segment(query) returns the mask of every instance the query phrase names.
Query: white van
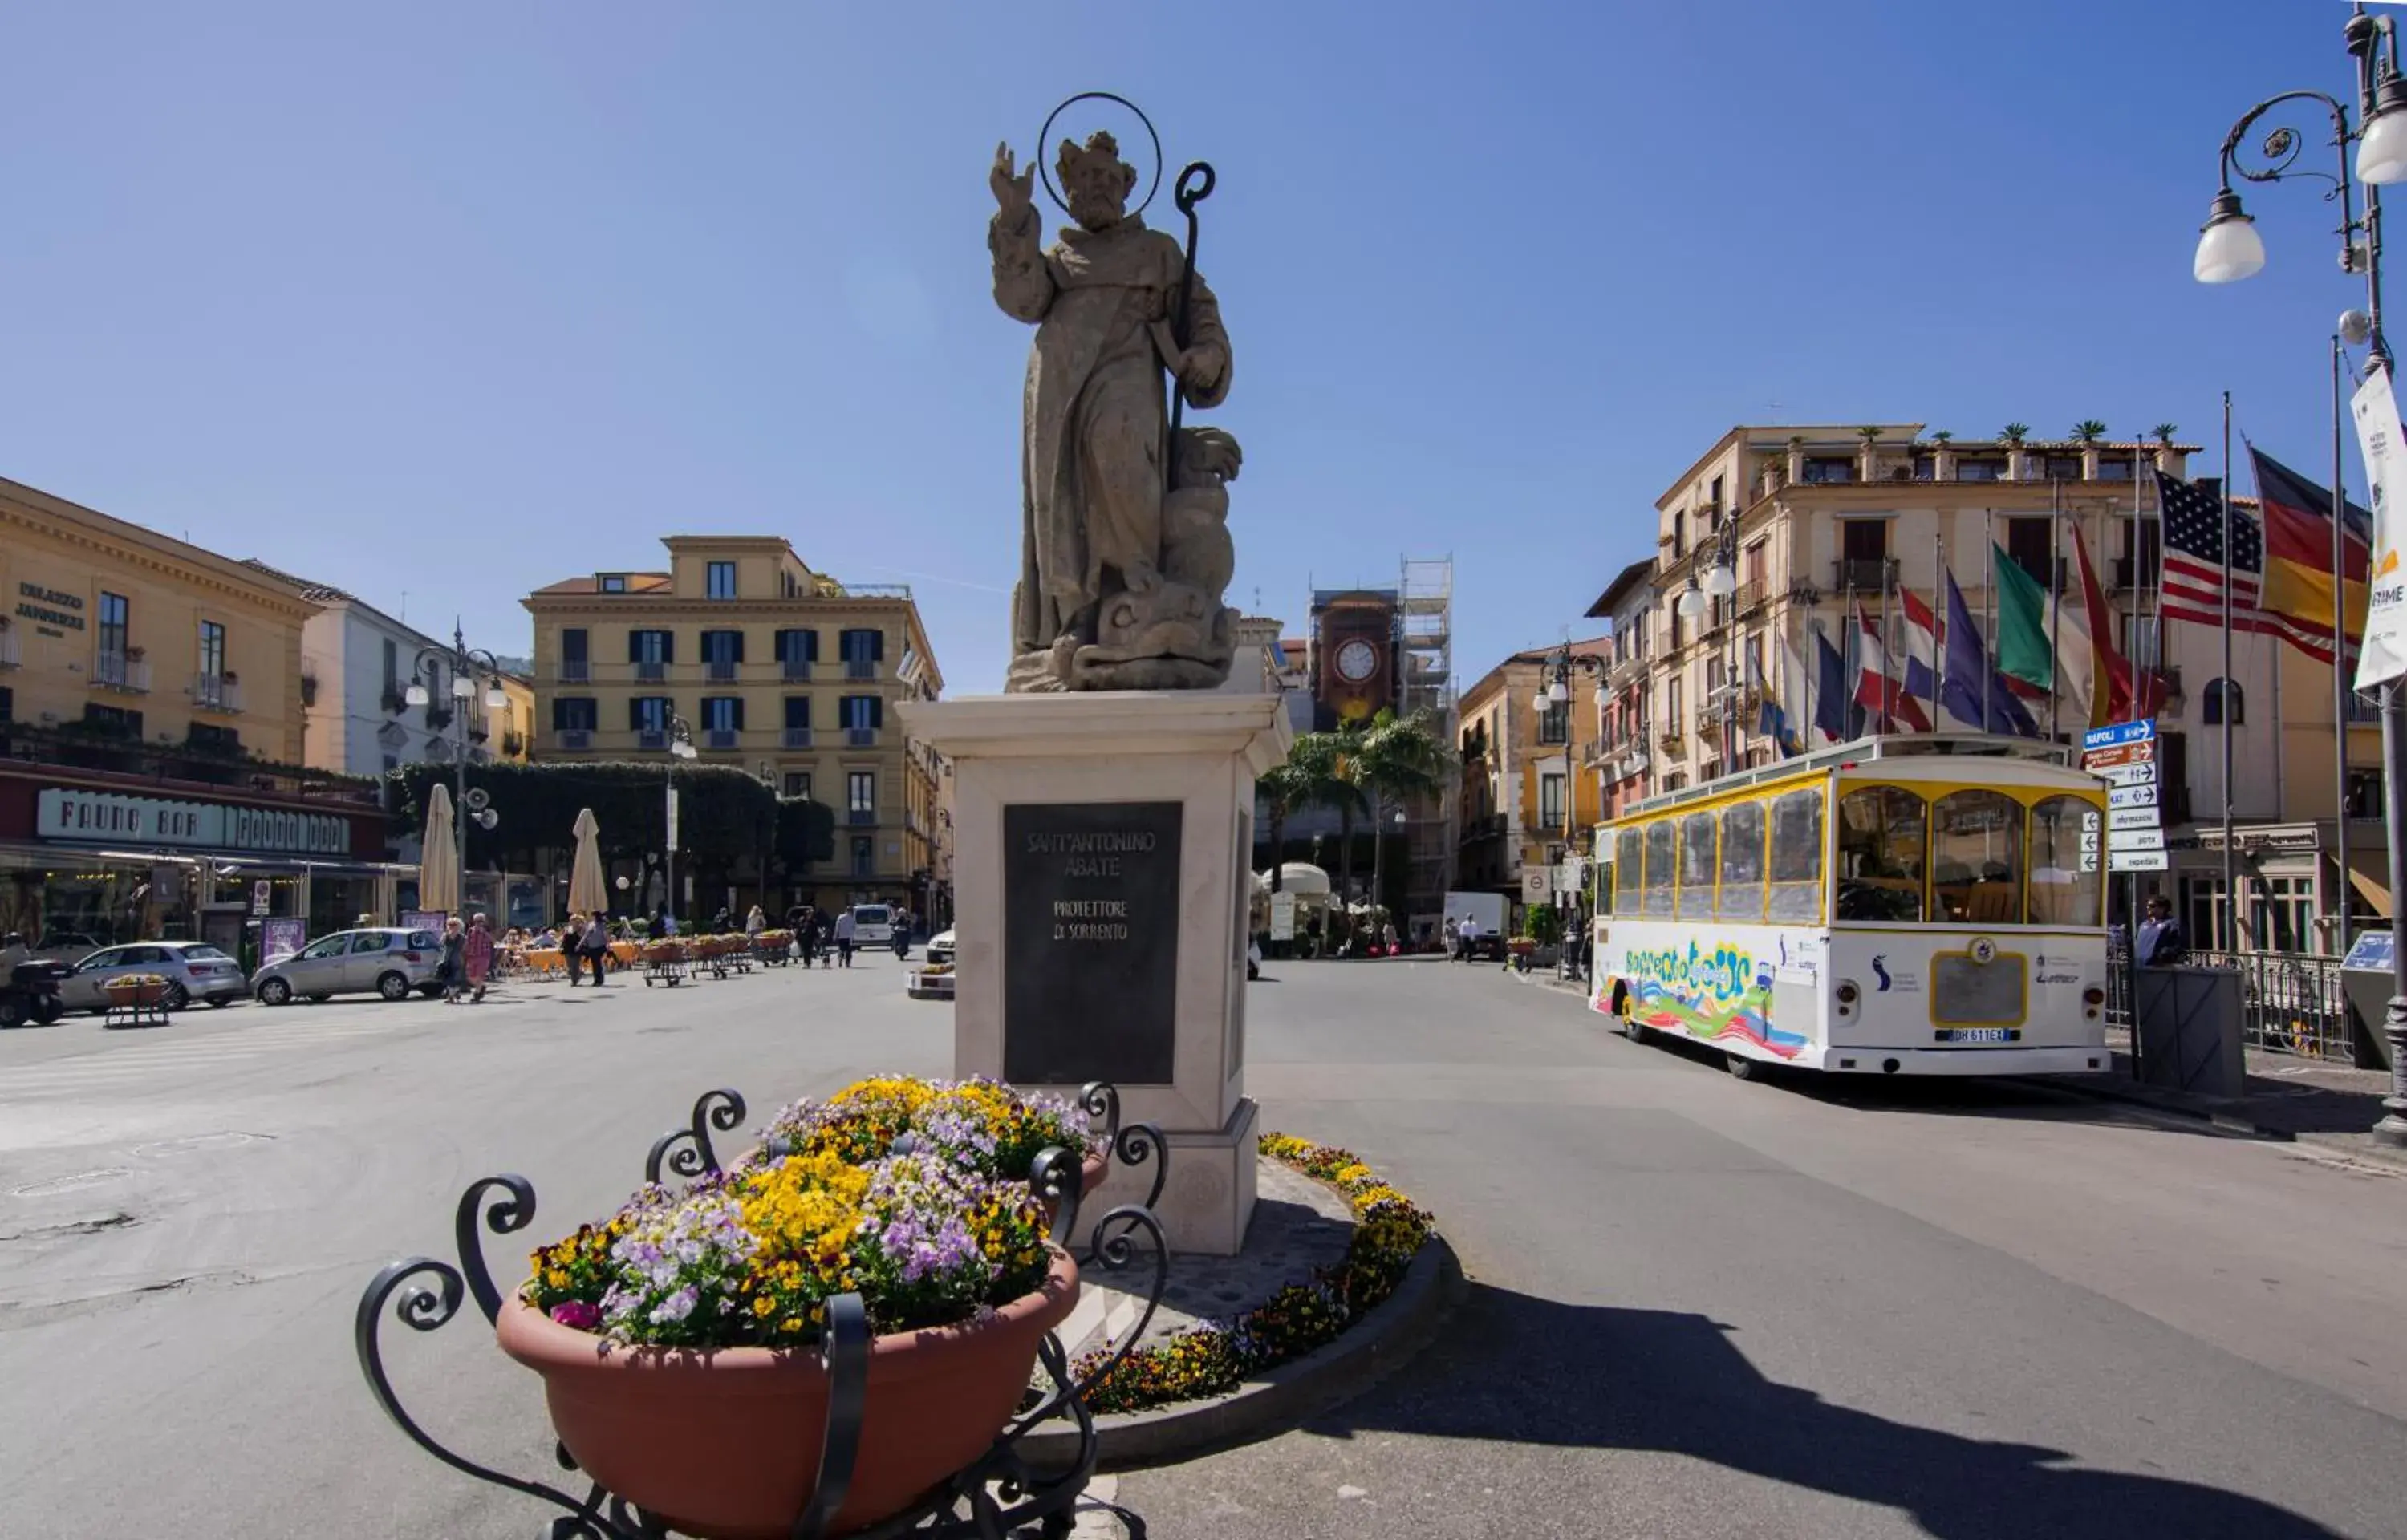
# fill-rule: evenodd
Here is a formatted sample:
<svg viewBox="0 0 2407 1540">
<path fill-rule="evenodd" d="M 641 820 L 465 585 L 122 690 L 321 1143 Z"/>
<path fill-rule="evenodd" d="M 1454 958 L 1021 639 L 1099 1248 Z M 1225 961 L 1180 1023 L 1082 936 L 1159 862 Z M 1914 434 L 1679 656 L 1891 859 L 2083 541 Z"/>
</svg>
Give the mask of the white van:
<svg viewBox="0 0 2407 1540">
<path fill-rule="evenodd" d="M 853 906 L 850 911 L 854 925 L 854 940 L 856 948 L 883 947 L 891 945 L 892 909 L 887 904 L 861 904 Z"/>
</svg>

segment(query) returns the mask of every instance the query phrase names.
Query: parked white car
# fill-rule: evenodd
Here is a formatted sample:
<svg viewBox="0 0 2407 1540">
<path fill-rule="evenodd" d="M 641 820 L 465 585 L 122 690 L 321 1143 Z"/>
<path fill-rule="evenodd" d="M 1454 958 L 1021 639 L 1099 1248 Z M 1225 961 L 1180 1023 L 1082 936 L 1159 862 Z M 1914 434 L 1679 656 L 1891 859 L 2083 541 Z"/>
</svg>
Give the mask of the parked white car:
<svg viewBox="0 0 2407 1540">
<path fill-rule="evenodd" d="M 60 985 L 60 1001 L 66 1010 L 103 1012 L 108 1008 L 104 986 L 113 978 L 147 973 L 168 980 L 164 1002 L 169 1010 L 182 1010 L 196 999 L 220 1008 L 249 996 L 249 984 L 238 961 L 213 945 L 196 941 L 146 941 L 106 948 L 84 956 Z"/>
<path fill-rule="evenodd" d="M 340 932 L 311 942 L 298 954 L 257 970 L 252 989 L 263 1003 L 282 1006 L 297 996 L 315 1001 L 339 994 L 375 993 L 390 1002 L 405 999 L 414 991 L 432 997 L 440 993 L 437 972 L 441 957 L 441 942 L 432 931 L 379 927 Z"/>
</svg>

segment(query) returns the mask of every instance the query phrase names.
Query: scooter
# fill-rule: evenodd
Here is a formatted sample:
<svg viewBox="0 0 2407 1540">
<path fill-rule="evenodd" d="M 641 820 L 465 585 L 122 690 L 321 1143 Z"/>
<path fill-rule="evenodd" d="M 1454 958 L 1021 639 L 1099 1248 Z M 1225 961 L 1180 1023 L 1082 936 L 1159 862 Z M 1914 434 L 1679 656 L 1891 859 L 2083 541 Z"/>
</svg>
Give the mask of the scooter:
<svg viewBox="0 0 2407 1540">
<path fill-rule="evenodd" d="M 0 985 L 0 1028 L 15 1028 L 35 1021 L 46 1025 L 56 1022 L 65 1010 L 59 995 L 60 982 L 74 971 L 66 963 L 50 960 L 30 960 L 13 965 L 7 983 Z"/>
</svg>

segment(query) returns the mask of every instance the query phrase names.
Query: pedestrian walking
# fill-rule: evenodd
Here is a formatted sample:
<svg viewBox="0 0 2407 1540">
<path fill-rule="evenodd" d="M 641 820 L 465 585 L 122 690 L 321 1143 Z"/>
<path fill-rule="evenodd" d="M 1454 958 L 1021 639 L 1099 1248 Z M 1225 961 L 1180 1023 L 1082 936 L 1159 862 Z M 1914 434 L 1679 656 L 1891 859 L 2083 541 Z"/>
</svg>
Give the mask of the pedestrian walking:
<svg viewBox="0 0 2407 1540">
<path fill-rule="evenodd" d="M 485 913 L 477 912 L 473 915 L 463 944 L 463 952 L 466 983 L 470 991 L 471 1003 L 481 1003 L 485 995 L 495 954 L 495 940 Z"/>
<path fill-rule="evenodd" d="M 581 912 L 571 912 L 557 933 L 556 945 L 561 953 L 570 987 L 575 987 L 581 982 L 582 967 L 581 944 L 585 917 Z"/>
<path fill-rule="evenodd" d="M 842 967 L 848 968 L 851 965 L 856 931 L 855 920 L 851 911 L 847 909 L 839 913 L 834 921 L 833 933 L 837 957 Z"/>
<path fill-rule="evenodd" d="M 464 991 L 464 927 L 458 917 L 453 916 L 447 921 L 441 942 L 437 972 L 442 998 L 446 1004 L 456 1004 Z"/>
<path fill-rule="evenodd" d="M 1447 916 L 1443 925 L 1443 944 L 1446 954 L 1452 960 L 1458 959 L 1460 941 L 1460 925 L 1457 917 Z"/>
<path fill-rule="evenodd" d="M 1461 921 L 1459 929 L 1460 948 L 1457 956 L 1458 961 L 1474 961 L 1480 934 L 1480 926 L 1475 917 L 1466 916 Z"/>
<path fill-rule="evenodd" d="M 744 930 L 748 938 L 757 942 L 757 939 L 766 926 L 766 917 L 762 907 L 757 903 L 750 907 L 744 923 Z"/>
<path fill-rule="evenodd" d="M 605 916 L 596 913 L 587 925 L 581 942 L 581 950 L 592 972 L 594 987 L 605 986 L 610 940 L 609 929 Z"/>
</svg>

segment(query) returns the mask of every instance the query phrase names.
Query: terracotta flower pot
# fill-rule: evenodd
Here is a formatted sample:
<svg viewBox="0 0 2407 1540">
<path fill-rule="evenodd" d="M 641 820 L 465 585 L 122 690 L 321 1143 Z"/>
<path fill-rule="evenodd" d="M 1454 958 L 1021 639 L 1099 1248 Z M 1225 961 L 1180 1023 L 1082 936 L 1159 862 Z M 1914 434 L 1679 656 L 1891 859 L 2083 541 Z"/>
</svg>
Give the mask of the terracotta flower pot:
<svg viewBox="0 0 2407 1540">
<path fill-rule="evenodd" d="M 568 1451 L 593 1479 L 677 1532 L 712 1540 L 784 1540 L 812 1493 L 825 1425 L 829 1384 L 817 1354 L 752 1348 L 715 1350 L 609 1348 L 591 1334 L 562 1326 L 513 1296 L 497 1321 L 497 1338 L 504 1352 L 543 1376 L 550 1420 Z M 862 1441 L 851 1487 L 831 1533 L 848 1533 L 893 1514 L 983 1453 L 1011 1417 L 1028 1384 L 1041 1337 L 1067 1316 L 1079 1294 L 1075 1264 L 1057 1250 L 1045 1284 L 980 1321 L 878 1337 L 872 1346 Z"/>
</svg>

